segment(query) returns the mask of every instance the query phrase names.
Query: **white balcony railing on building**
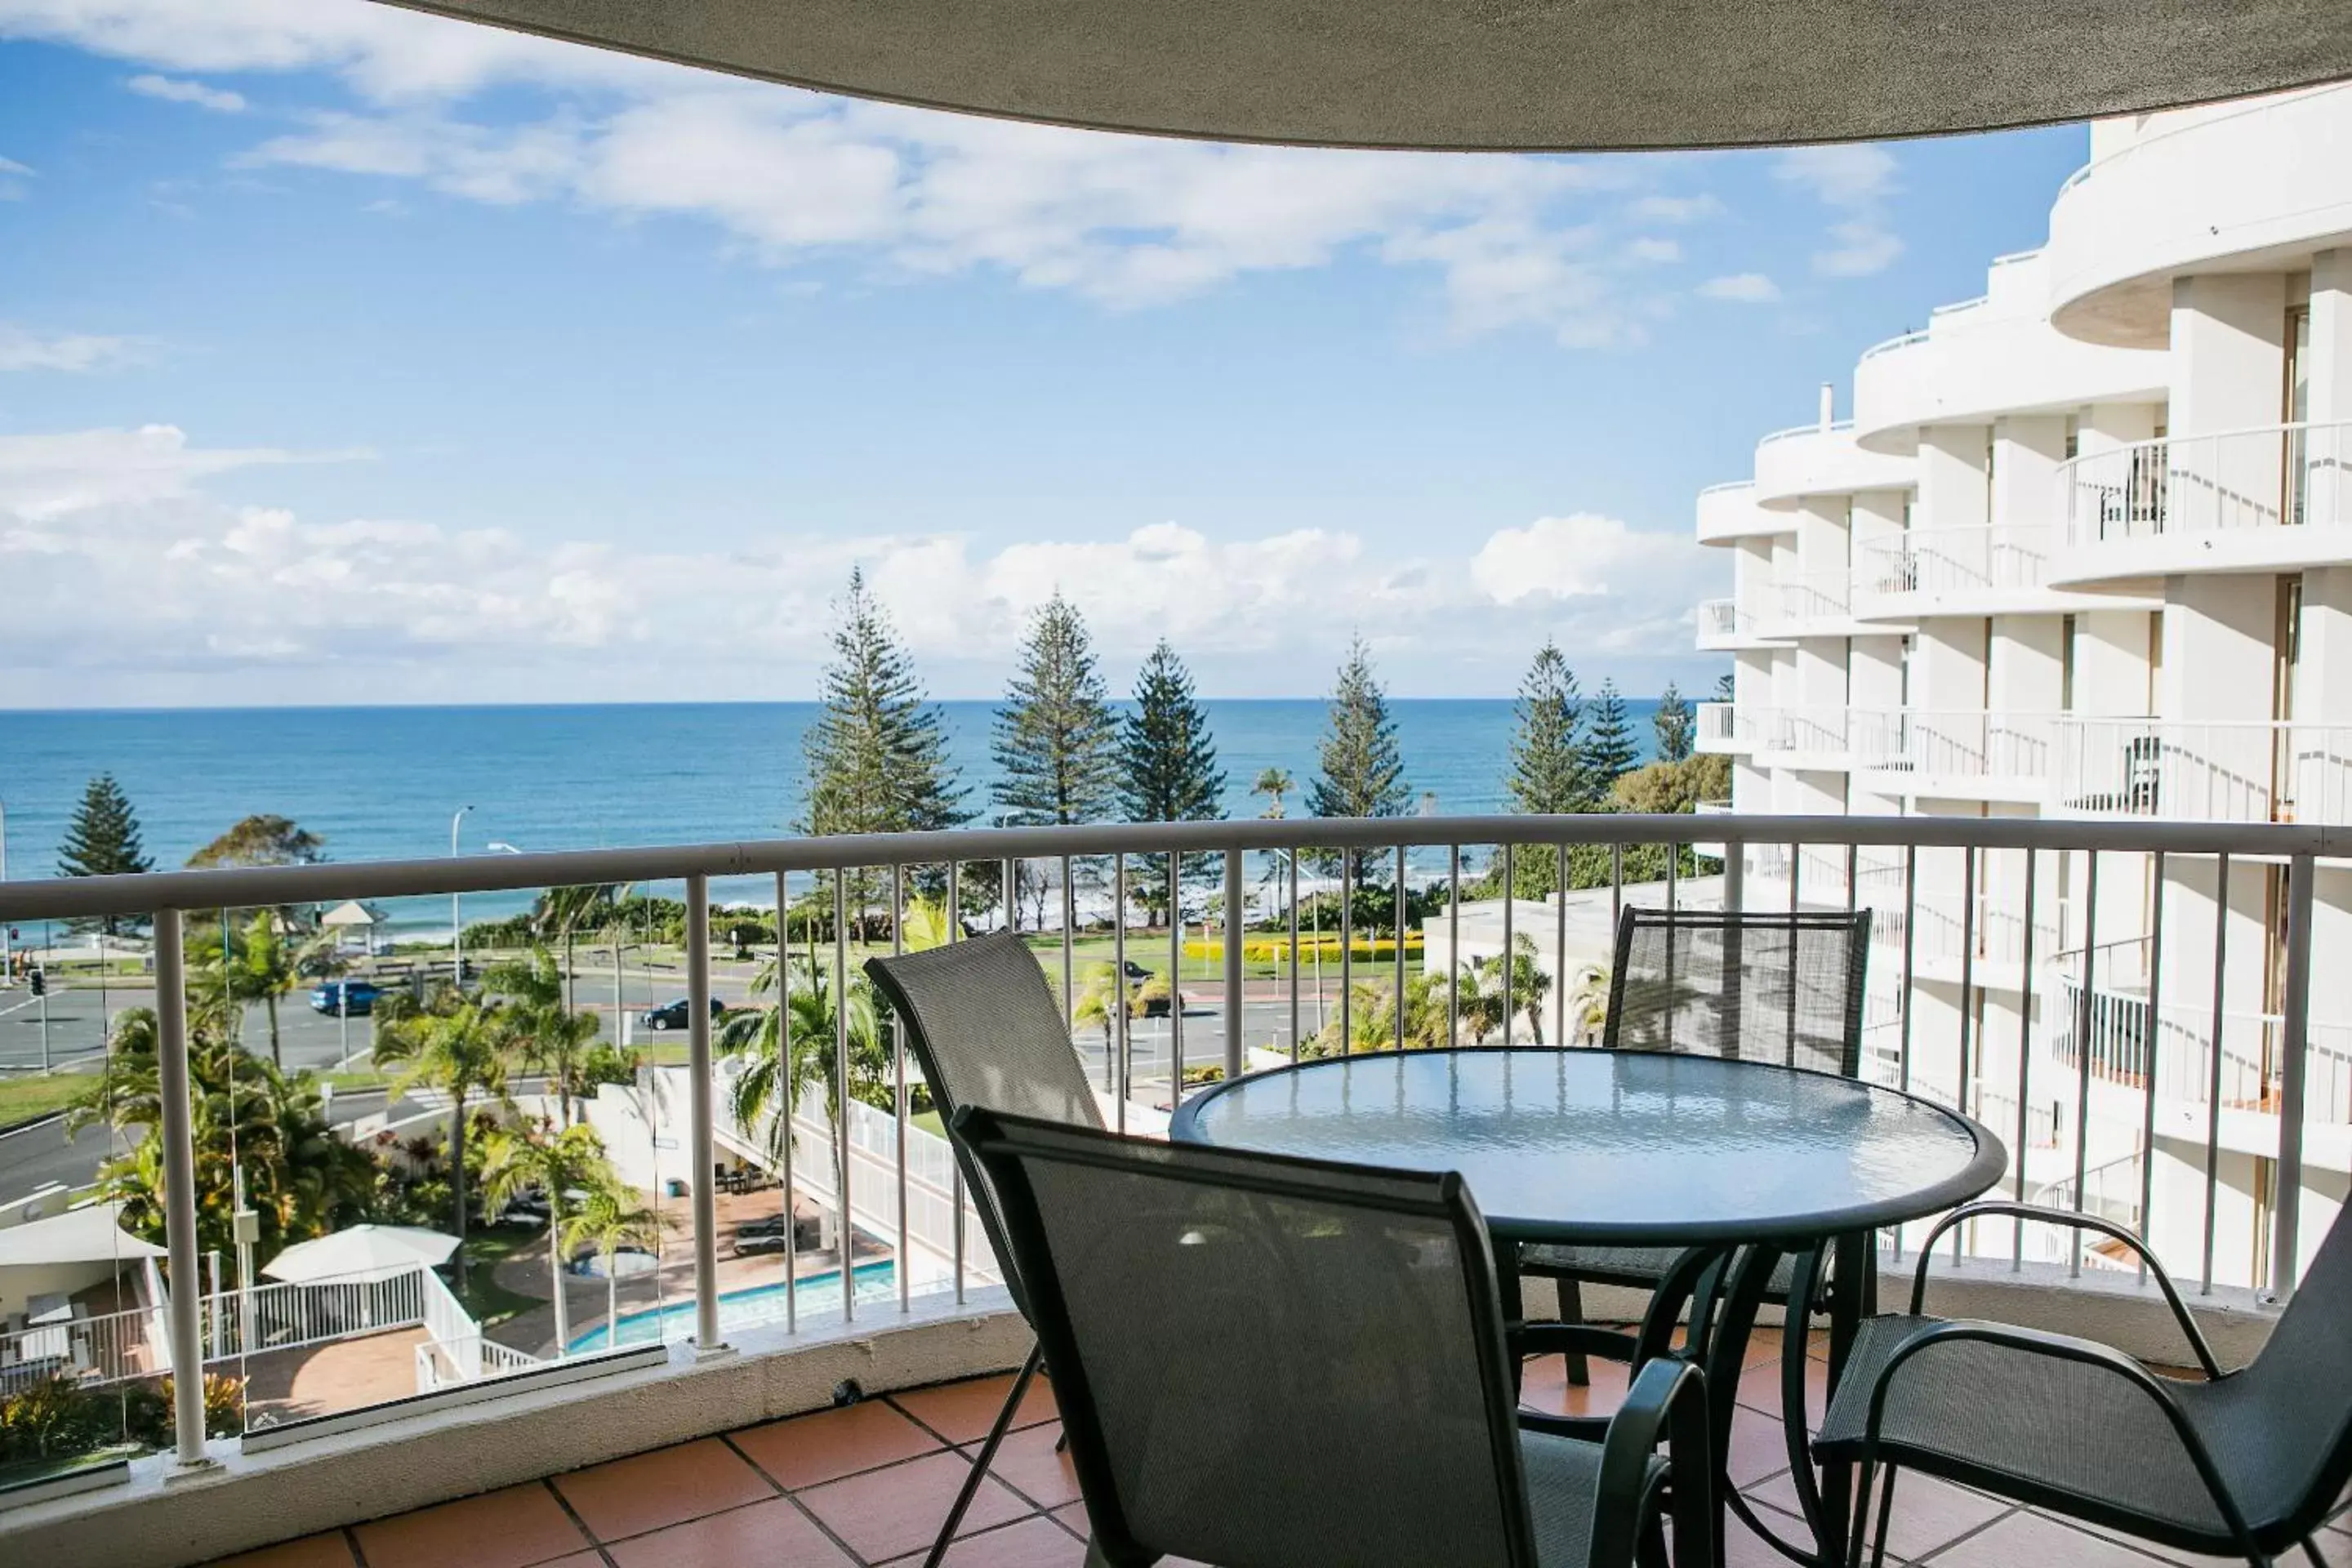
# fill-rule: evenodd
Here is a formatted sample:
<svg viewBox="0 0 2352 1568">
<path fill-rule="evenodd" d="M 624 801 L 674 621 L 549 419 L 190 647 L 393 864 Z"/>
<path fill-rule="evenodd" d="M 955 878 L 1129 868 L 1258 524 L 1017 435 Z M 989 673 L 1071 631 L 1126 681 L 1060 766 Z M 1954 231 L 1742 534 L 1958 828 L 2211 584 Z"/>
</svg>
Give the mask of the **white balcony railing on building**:
<svg viewBox="0 0 2352 1568">
<path fill-rule="evenodd" d="M 1108 1085 L 1114 1125 L 1148 1131 L 1205 1068 L 1233 1075 L 1258 1054 L 1470 1042 L 1453 1015 L 1427 1039 L 1428 1010 L 1376 1005 L 1412 979 L 1418 958 L 1403 884 L 1458 906 L 1473 878 L 1511 856 L 1596 846 L 1602 886 L 1543 906 L 1504 904 L 1505 942 L 1533 945 L 1566 973 L 1575 898 L 1612 908 L 1628 900 L 1912 910 L 1920 926 L 1906 952 L 1875 951 L 1864 991 L 1873 1073 L 1995 1121 L 2013 1157 L 2035 1149 L 2045 1111 L 2076 1133 L 2076 1181 L 2111 1158 L 2085 1162 L 2082 1107 L 2100 1108 L 2084 1052 L 2076 1075 L 2053 1070 L 2047 1047 L 2066 999 L 2047 962 L 1974 983 L 2027 987 L 2002 1042 L 1952 983 L 1916 965 L 1920 936 L 1941 908 L 1974 912 L 1968 939 L 1990 952 L 2137 938 L 2147 927 L 2116 912 L 2105 931 L 2083 929 L 2164 857 L 2193 864 L 2231 855 L 2241 874 L 2284 875 L 2273 984 L 2216 959 L 2191 931 L 2175 929 L 2158 1017 L 2195 993 L 2261 1019 L 2261 1042 L 2238 1055 L 2260 1066 L 2230 1132 L 2233 1156 L 2261 1139 L 2267 1179 L 2190 1205 L 2142 1159 L 2133 1209 L 2167 1260 L 2203 1284 L 2291 1286 L 2305 1257 L 2302 1193 L 2340 1190 L 2343 1155 L 2334 1141 L 2305 1147 L 2305 1123 L 2334 1113 L 2343 1053 L 2331 1032 L 2310 1027 L 2319 858 L 2344 854 L 2343 831 L 2302 824 L 1924 816 L 1765 816 L 1734 814 L 1257 820 L 967 831 L 0 882 L 0 921 L 133 917 L 152 930 L 167 1281 L 200 1279 L 183 913 L 623 883 L 682 891 L 687 911 L 712 910 L 712 879 L 759 878 L 778 907 L 824 915 L 793 927 L 794 985 L 850 986 L 866 952 L 889 948 L 918 890 L 983 930 L 1004 923 L 1004 904 L 965 894 L 1043 877 L 1060 895 L 1023 912 L 1045 973 L 1072 1013 L 1092 969 L 1115 977 L 1132 960 L 1181 973 L 1186 1004 L 1174 1017 L 1147 1018 L 1114 1005 L 1110 1026 L 1073 1031 L 1081 1066 Z M 888 1322 L 914 1310 L 918 1203 L 938 1199 L 950 1255 L 927 1288 L 961 1294 L 987 1283 L 985 1244 L 953 1223 L 955 1178 L 916 1131 L 908 1058 L 887 1027 L 852 1055 L 850 1007 L 833 1006 L 828 1059 L 856 1090 L 803 1100 L 803 1162 L 782 1173 L 783 1256 L 745 1261 L 830 1296 L 829 1324 Z M 717 1184 L 724 1074 L 712 1026 L 710 921 L 688 918 L 674 984 L 688 996 L 686 1060 L 598 1095 L 591 1110 L 676 1100 L 646 1145 L 653 1169 L 635 1184 L 692 1249 L 690 1285 L 664 1269 L 646 1276 L 656 1306 L 625 1322 L 625 1341 L 725 1342 Z M 224 1343 L 246 1353 L 413 1319 L 439 1348 L 419 1366 L 434 1385 L 515 1369 L 420 1279 L 415 1295 L 289 1289 L 232 1310 L 174 1292 L 144 1351 L 110 1352 L 124 1376 L 191 1363 Z M 1708 705 L 1702 732 L 1768 727 L 1776 746 L 1833 751 L 1848 743 L 1846 710 L 1764 711 Z M 1729 851 L 1721 874 L 1628 887 L 1627 867 L 1675 857 L 1626 853 L 1706 840 Z M 829 1221 L 848 1256 L 815 1260 L 800 1252 L 802 1203 L 825 1194 L 850 1211 Z M 184 1461 L 202 1456 L 205 1415 L 198 1379 L 176 1384 L 176 1447 Z M 1211 924 L 1139 929 L 1149 878 L 1162 907 L 1219 909 Z M 1264 949 L 1298 942 L 1311 910 L 1338 945 L 1268 967 Z M 1300 897 L 1301 860 L 1326 854 L 1338 897 L 1309 905 Z M 2033 1176 L 2014 1166 L 2002 1190 L 2031 1194 L 2066 1174 L 2038 1151 Z M 1557 987 L 1539 1000 L 1549 1041 L 1570 1037 Z M 1359 887 L 1387 891 L 1378 926 L 1360 919 Z M 1965 1244 L 2021 1257 L 1999 1226 Z M 1533 1044 L 1517 1008 L 1495 1044 Z M 755 1319 L 790 1342 L 812 1324 Z M 526 1367 L 495 1379 L 499 1389 L 537 1385 Z M 1778 856 L 1790 885 L 1759 885 Z M 2012 945 L 2000 923 L 2012 907 L 2021 925 Z M 2109 898 L 2096 897 L 2101 865 L 2113 867 Z"/>
<path fill-rule="evenodd" d="M 1854 576 L 1858 597 L 1904 595 L 1955 596 L 1998 592 L 2029 592 L 2044 586 L 2051 552 L 2056 542 L 2055 531 L 2046 527 L 2013 525 L 1915 529 L 1895 538 L 1863 544 Z"/>
<path fill-rule="evenodd" d="M 1846 567 L 1782 575 L 1769 585 L 1769 601 L 1777 605 L 1777 621 L 1800 625 L 1806 623 L 1843 621 L 1848 616 L 1851 600 L 1852 574 Z"/>
<path fill-rule="evenodd" d="M 2152 1013 L 2148 996 L 2111 989 L 2095 979 L 2089 1011 L 2089 1073 L 2101 1082 L 2145 1090 L 2152 1082 L 2159 1102 L 2275 1115 L 2283 1099 L 2286 1055 L 2282 1015 L 2231 1007 L 2216 1012 L 2208 1003 L 2168 1002 Z M 2306 1120 L 2333 1126 L 2352 1126 L 2352 1025 L 2315 1021 L 2310 1026 L 2304 1091 Z M 2069 1067 L 2081 1064 L 2074 1046 L 2082 998 L 2079 979 L 2061 978 L 2062 1020 L 2052 1037 L 2053 1055 Z"/>
<path fill-rule="evenodd" d="M 2300 526 L 2338 527 L 2352 523 L 2352 423 L 2295 423 L 2222 433 L 2157 438 L 2077 456 L 2062 468 L 2068 544 L 2077 547 L 2108 542 Z"/>
<path fill-rule="evenodd" d="M 2188 722 L 2134 718 L 2107 719 L 2066 717 L 2057 721 L 2057 802 L 2063 809 L 2088 814 L 2221 822 L 2343 822 L 2352 818 L 2352 726 L 2302 723 L 2294 721 Z"/>
<path fill-rule="evenodd" d="M 1884 771 L 1907 773 L 1933 779 L 2034 782 L 2049 777 L 2059 716 L 2048 714 L 1906 709 L 1898 710 L 1855 710 L 1850 726 L 1857 765 Z"/>
</svg>

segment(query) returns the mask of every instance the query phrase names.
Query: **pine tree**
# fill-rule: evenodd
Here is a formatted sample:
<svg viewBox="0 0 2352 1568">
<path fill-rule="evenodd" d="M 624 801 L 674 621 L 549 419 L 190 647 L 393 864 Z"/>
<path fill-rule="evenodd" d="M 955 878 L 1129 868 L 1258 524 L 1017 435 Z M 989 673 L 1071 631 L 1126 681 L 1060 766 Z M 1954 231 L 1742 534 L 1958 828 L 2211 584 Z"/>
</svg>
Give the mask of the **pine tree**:
<svg viewBox="0 0 2352 1568">
<path fill-rule="evenodd" d="M 1662 695 L 1654 720 L 1657 761 L 1677 763 L 1686 760 L 1693 754 L 1695 737 L 1695 715 L 1690 704 L 1681 696 L 1676 686 L 1670 680 Z"/>
<path fill-rule="evenodd" d="M 1582 705 L 1576 679 L 1555 644 L 1549 639 L 1535 657 L 1515 705 L 1517 728 L 1509 747 L 1511 772 L 1506 785 L 1515 809 L 1530 814 L 1569 813 L 1588 809 L 1591 794 L 1584 775 L 1578 734 Z"/>
<path fill-rule="evenodd" d="M 969 819 L 940 722 L 886 616 L 866 588 L 861 571 L 854 570 L 833 638 L 835 658 L 823 671 L 823 710 L 803 738 L 809 796 L 800 830 L 814 835 L 924 831 L 955 827 Z"/>
<path fill-rule="evenodd" d="M 1128 820 L 1139 822 L 1209 820 L 1220 816 L 1226 777 L 1217 764 L 1215 745 L 1187 668 L 1168 642 L 1160 641 L 1139 673 L 1135 689 L 1135 708 L 1126 718 L 1118 749 L 1124 776 L 1120 792 Z"/>
<path fill-rule="evenodd" d="M 1580 757 L 1595 807 L 1603 809 L 1616 780 L 1633 769 L 1640 754 L 1624 701 L 1612 680 L 1604 680 L 1595 700 Z"/>
<path fill-rule="evenodd" d="M 58 868 L 60 876 L 83 877 L 147 873 L 153 869 L 152 862 L 145 854 L 136 814 L 126 794 L 110 773 L 90 779 L 70 821 L 60 851 Z M 110 916 L 75 923 L 77 929 L 100 931 L 110 936 L 122 931 L 137 929 L 143 923 L 131 917 Z"/>
<path fill-rule="evenodd" d="M 1735 681 L 1733 672 L 1726 671 L 1720 674 L 1714 693 L 1713 700 L 1727 703 L 1734 700 Z"/>
<path fill-rule="evenodd" d="M 1352 645 L 1330 701 L 1327 732 L 1318 748 L 1319 773 L 1307 789 L 1307 805 L 1311 815 L 1328 817 L 1374 817 L 1403 815 L 1410 798 L 1392 719 L 1370 659 L 1368 647 L 1360 637 Z M 1350 857 L 1360 870 L 1369 857 L 1360 851 Z"/>
<path fill-rule="evenodd" d="M 995 717 L 994 759 L 1002 774 L 995 795 L 1009 821 L 1027 825 L 1064 825 L 1104 819 L 1118 798 L 1117 728 L 1082 616 L 1057 592 L 1038 612 L 1022 650 L 1019 668 Z"/>
</svg>

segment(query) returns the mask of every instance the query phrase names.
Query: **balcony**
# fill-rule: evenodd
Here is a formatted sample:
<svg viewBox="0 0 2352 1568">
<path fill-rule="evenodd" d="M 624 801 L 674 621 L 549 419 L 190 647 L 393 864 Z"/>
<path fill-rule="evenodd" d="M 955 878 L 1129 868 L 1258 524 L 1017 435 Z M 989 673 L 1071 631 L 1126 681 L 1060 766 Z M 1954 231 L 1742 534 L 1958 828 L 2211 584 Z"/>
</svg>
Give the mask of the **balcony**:
<svg viewBox="0 0 2352 1568">
<path fill-rule="evenodd" d="M 1916 486 L 1916 466 L 1909 460 L 1865 451 L 1856 443 L 1853 423 L 1849 422 L 1800 426 L 1769 435 L 1758 445 L 1755 461 L 1754 501 L 1759 507 L 1787 512 L 1806 496 L 1847 496 L 1866 491 L 1906 489 Z"/>
<path fill-rule="evenodd" d="M 2200 271 L 2294 270 L 2315 251 L 2352 237 L 2352 132 L 2344 88 L 2329 88 L 2152 115 L 2135 140 L 2078 172 L 2063 189 L 2051 213 L 2047 258 L 2052 320 L 2059 331 L 2087 342 L 2154 350 L 2168 342 L 2172 279 Z"/>
<path fill-rule="evenodd" d="M 1988 1114 L 1985 1060 L 1955 1053 L 1948 993 L 1928 962 L 1948 910 L 1988 964 L 2005 945 L 2000 889 L 1978 879 L 2032 850 L 2049 867 L 2161 847 L 2179 862 L 2221 854 L 2282 862 L 2306 889 L 2334 837 L 2315 826 L 1919 817 L 1768 817 L 1712 810 L 1706 816 L 1318 819 L 995 830 L 0 883 L 0 921 L 136 917 L 157 984 L 119 980 L 113 1008 L 153 1006 L 159 1091 L 110 1135 L 130 1173 L 169 1172 L 190 1205 L 110 1210 L 80 1191 L 0 1192 L 0 1240 L 31 1210 L 102 1242 L 89 1292 L 122 1293 L 121 1316 L 47 1307 L 0 1345 L 7 1369 L 112 1421 L 96 1451 L 0 1494 L 0 1552 L 29 1562 L 146 1568 L 329 1532 L 281 1563 L 363 1551 L 370 1567 L 504 1552 L 509 1563 L 602 1548 L 617 1563 L 751 1554 L 814 1527 L 814 1560 L 882 1563 L 919 1549 L 992 1390 L 917 1391 L 1009 1368 L 1028 1345 L 891 1033 L 865 1034 L 859 1007 L 833 1008 L 803 1093 L 760 1108 L 739 1094 L 761 1037 L 711 1025 L 704 998 L 754 1024 L 771 1003 L 744 988 L 761 959 L 782 958 L 798 1000 L 853 984 L 863 955 L 918 938 L 910 900 L 946 895 L 972 930 L 1003 925 L 1003 871 L 1060 894 L 1018 907 L 1033 951 L 1078 1020 L 1073 1043 L 1115 1122 L 1150 1135 L 1192 1084 L 1320 1049 L 1444 1044 L 1383 1001 L 1429 963 L 1352 897 L 1408 887 L 1451 908 L 1500 851 L 1598 846 L 1602 885 L 1569 895 L 1596 907 L 1732 899 L 1777 908 L 1776 857 L 1801 902 L 1912 911 L 1874 947 L 1867 1010 L 1872 1075 Z M 564 1105 L 534 1077 L 473 1100 L 487 1150 L 567 1114 L 602 1138 L 618 1177 L 655 1219 L 627 1247 L 551 1248 L 546 1215 L 490 1214 L 471 1284 L 431 1268 L 299 1285 L 244 1284 L 235 1254 L 211 1260 L 234 1202 L 204 1089 L 225 1058 L 188 992 L 191 910 L 279 908 L 629 882 L 668 889 L 706 912 L 730 879 L 756 879 L 796 915 L 782 953 L 769 936 L 748 961 L 714 952 L 711 918 L 684 919 L 661 950 L 662 986 L 688 995 L 685 1036 Z M 1076 1551 L 1071 1492 L 1041 1405 L 993 1481 L 962 1561 L 1053 1562 Z M 2293 1204 L 2234 1209 L 2211 1217 L 2158 1211 L 2159 1245 L 2195 1278 L 2215 1232 L 2214 1290 L 2236 1308 L 2315 1239 Z M 2009 1234 L 1988 1226 L 1937 1285 L 1982 1313 L 2062 1328 L 2074 1311 L 2063 1258 L 2033 1254 L 2011 1275 Z M 2305 1007 L 2231 993 L 2230 1008 L 2266 1015 L 2259 1100 L 2334 1106 L 2337 1068 Z M 413 1099 L 322 1132 L 391 1170 L 452 1121 L 448 1097 L 420 1088 Z M 1131 962 L 1181 982 L 1174 1016 L 1112 1005 L 1099 1020 L 1079 1011 L 1084 982 Z M 1518 923 L 1560 973 L 1606 960 L 1606 920 L 1570 921 L 1559 904 Z M 2268 1144 L 2269 1194 L 2326 1190 L 2348 1163 L 2326 1135 Z M 1702 835 L 1737 858 L 1729 876 L 1629 882 L 1628 868 Z M 1847 713 L 1767 710 L 1776 752 L 1847 745 Z M 1741 1417 L 1738 1479 L 1769 1503 L 1780 1438 L 1759 1412 Z M 2160 1308 L 2109 1270 L 2101 1302 L 2158 1354 L 2167 1341 Z M 2055 1136 L 2023 1149 L 2032 1184 L 2105 1179 Z M 2071 1085 L 2044 1068 L 2020 1101 L 2054 1128 L 2075 1113 Z M 1166 877 L 1174 908 L 1225 911 L 1171 930 L 1131 896 Z M 2066 1009 L 2044 963 L 2020 980 L 2038 993 L 2038 1050 Z M 1329 854 L 1337 900 L 1302 908 L 1298 861 Z M 2279 948 L 2307 983 L 2314 950 L 2293 898 Z M 2138 1123 L 2100 1089 L 2094 1155 Z M 1529 998 L 1549 1039 L 1568 1037 L 1565 994 Z M 2264 1319 L 2242 1309 L 2216 1322 L 2242 1347 Z M 840 1394 L 856 1409 L 778 1425 Z M 0 1301 L 25 1290 L 0 1246 Z M 1734 709 L 1708 704 L 1701 724 L 1737 731 Z M 1342 931 L 1303 928 L 1339 905 Z M 165 1368 L 207 1372 L 162 1389 Z M 2231 1151 L 2262 1131 L 2231 1123 Z"/>
<path fill-rule="evenodd" d="M 1754 621 L 1759 637 L 1784 641 L 1805 637 L 1841 637 L 1902 635 L 1909 627 L 1858 616 L 1854 612 L 1855 574 L 1843 566 L 1780 575 L 1761 585 Z"/>
<path fill-rule="evenodd" d="M 1847 710 L 1842 708 L 1780 708 L 1735 703 L 1700 704 L 1698 749 L 1749 757 L 1759 765 L 1819 770 L 1841 771 L 1850 766 Z"/>
<path fill-rule="evenodd" d="M 1696 539 L 1703 544 L 1721 544 L 1790 531 L 1793 523 L 1790 517 L 1757 507 L 1752 480 L 1736 480 L 1713 485 L 1700 491 L 1696 501 Z"/>
<path fill-rule="evenodd" d="M 1850 722 L 1858 786 L 1878 794 L 1908 797 L 2037 804 L 2047 796 L 2057 715 L 1907 709 L 1899 710 L 1854 711 Z"/>
<path fill-rule="evenodd" d="M 2352 727 L 2293 721 L 2185 722 L 2137 718 L 2112 719 L 2064 717 L 2056 721 L 2055 808 L 2077 815 L 2236 822 L 2344 822 L 2352 809 Z"/>
<path fill-rule="evenodd" d="M 2352 423 L 2302 423 L 2139 442 L 2075 458 L 2062 467 L 2060 482 L 2066 515 L 2064 544 L 2047 574 L 2058 585 L 2157 577 L 2182 573 L 2289 571 L 2339 563 L 2352 552 Z"/>
<path fill-rule="evenodd" d="M 2087 610 L 2158 608 L 2161 601 L 2111 595 L 2068 594 L 2050 587 L 2050 563 L 2063 537 L 2057 528 L 2032 525 L 1981 525 L 1913 530 L 1897 538 L 1864 544 L 1854 574 L 1853 613 L 1856 620 L 1911 620 L 1937 616 L 1985 616 L 2010 614 L 2060 614 Z"/>
<path fill-rule="evenodd" d="M 1698 648 L 1707 651 L 1729 651 L 1782 646 L 1778 641 L 1760 636 L 1757 630 L 1758 619 L 1754 614 L 1742 608 L 1735 598 L 1704 600 L 1698 606 Z"/>
</svg>

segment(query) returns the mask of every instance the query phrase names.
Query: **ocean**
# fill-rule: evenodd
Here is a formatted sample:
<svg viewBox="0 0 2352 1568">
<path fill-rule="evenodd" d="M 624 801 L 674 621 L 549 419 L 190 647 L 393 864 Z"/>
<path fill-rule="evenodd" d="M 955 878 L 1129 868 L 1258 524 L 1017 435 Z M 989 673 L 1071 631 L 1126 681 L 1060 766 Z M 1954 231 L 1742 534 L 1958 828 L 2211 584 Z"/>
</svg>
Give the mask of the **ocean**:
<svg viewBox="0 0 2352 1568">
<path fill-rule="evenodd" d="M 323 837 L 329 858 L 342 861 L 446 856 L 452 812 L 464 805 L 459 850 L 483 854 L 494 841 L 530 851 L 785 837 L 804 802 L 803 735 L 819 710 L 814 703 L 46 711 L 0 711 L 0 808 L 5 811 L 6 874 L 16 880 L 57 875 L 58 845 L 88 780 L 111 771 L 136 807 L 150 858 L 170 868 L 244 816 L 273 812 Z M 1409 785 L 1444 816 L 1503 810 L 1513 704 L 1504 700 L 1400 700 L 1391 704 Z M 1227 780 L 1227 815 L 1255 816 L 1265 805 L 1249 787 L 1265 767 L 1286 767 L 1299 785 L 1287 808 L 1301 815 L 1327 714 L 1321 700 L 1204 701 Z M 990 752 L 993 704 L 952 701 L 938 705 L 975 822 L 988 822 L 997 774 Z M 428 899 L 390 908 L 404 935 L 447 931 L 447 902 Z M 492 919 L 527 906 L 528 894 L 467 896 L 466 919 Z M 716 898 L 772 902 L 772 887 L 745 879 L 741 887 L 713 885 Z M 1655 700 L 1627 700 L 1638 741 L 1648 749 Z"/>
</svg>

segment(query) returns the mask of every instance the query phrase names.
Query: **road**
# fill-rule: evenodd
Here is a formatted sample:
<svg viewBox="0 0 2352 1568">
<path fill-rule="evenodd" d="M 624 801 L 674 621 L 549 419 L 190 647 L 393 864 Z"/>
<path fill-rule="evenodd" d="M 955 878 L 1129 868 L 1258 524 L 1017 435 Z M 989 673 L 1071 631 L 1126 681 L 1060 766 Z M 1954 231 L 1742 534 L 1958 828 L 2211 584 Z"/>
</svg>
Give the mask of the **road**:
<svg viewBox="0 0 2352 1568">
<path fill-rule="evenodd" d="M 68 1141 L 58 1118 L 0 1138 L 0 1203 L 55 1183 L 79 1187 L 93 1181 L 100 1163 L 116 1150 L 116 1136 L 104 1127 L 90 1127 Z M 332 1067 L 341 1058 L 338 1019 L 318 1017 L 299 1004 L 281 1009 L 281 1029 L 289 1067 Z M 1170 1023 L 1163 1018 L 1135 1021 L 1130 1026 L 1131 1074 L 1138 1100 L 1154 1099 L 1150 1086 L 1166 1081 L 1170 1062 Z M 1188 1066 L 1218 1061 L 1223 1050 L 1222 1007 L 1194 1005 L 1184 1015 L 1185 1058 Z M 1288 1002 L 1277 997 L 1244 1001 L 1244 1035 L 1253 1043 L 1286 1050 L 1288 1040 Z M 95 1041 L 97 992 L 52 994 L 53 1049 L 69 1005 L 78 1027 Z M 342 1125 L 386 1109 L 383 1089 L 337 1091 L 332 1100 L 332 1120 Z M 1093 1082 L 1105 1082 L 1104 1045 L 1099 1030 L 1080 1030 L 1076 1045 Z M 109 991 L 106 1003 L 110 1011 L 145 1004 L 152 994 Z M 1313 1000 L 1308 997 L 1302 1006 L 1302 1026 L 1310 1034 L 1316 1027 Z M 257 1022 L 248 1026 L 247 1039 L 266 1050 L 266 1028 Z M 404 1100 L 393 1109 L 399 1118 L 428 1108 Z M 94 1045 L 84 1045 L 75 1058 L 86 1066 L 95 1061 Z M 518 1090 L 536 1090 L 541 1079 L 516 1079 Z M 362 1020 L 352 1020 L 354 1045 L 363 1044 Z M 0 1030 L 10 1028 L 16 1019 L 0 1017 Z"/>
</svg>

